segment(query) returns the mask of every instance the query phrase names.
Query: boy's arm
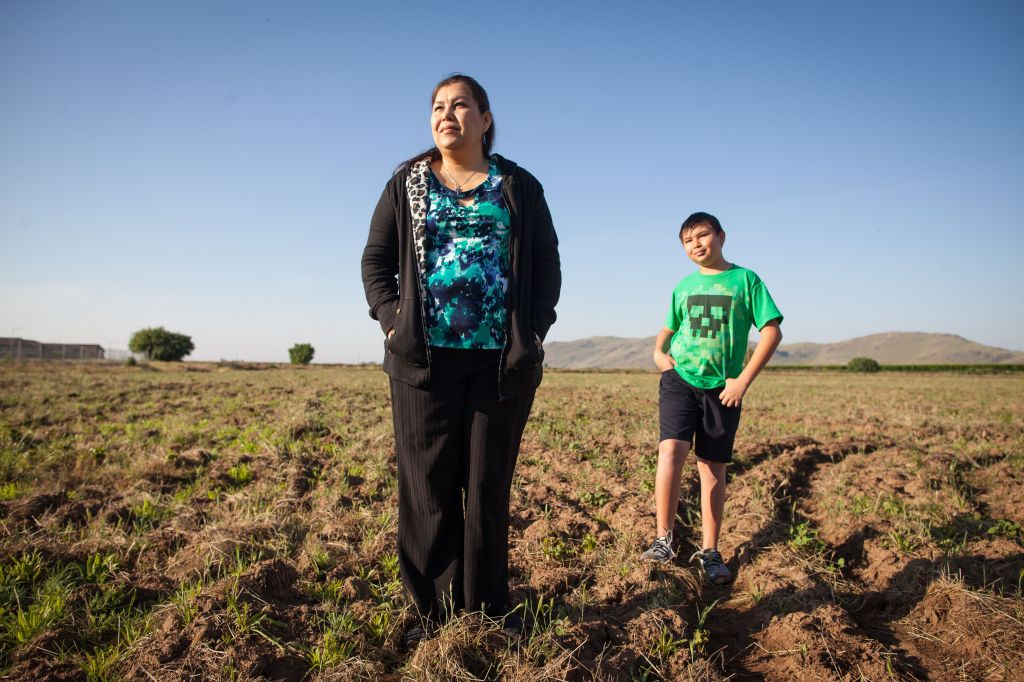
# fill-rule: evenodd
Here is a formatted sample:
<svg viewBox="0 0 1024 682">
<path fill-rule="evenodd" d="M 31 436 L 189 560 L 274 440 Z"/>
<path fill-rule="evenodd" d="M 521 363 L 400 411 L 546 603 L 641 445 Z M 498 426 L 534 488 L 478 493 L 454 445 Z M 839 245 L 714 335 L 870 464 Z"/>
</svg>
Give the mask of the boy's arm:
<svg viewBox="0 0 1024 682">
<path fill-rule="evenodd" d="M 675 362 L 673 358 L 665 352 L 665 350 L 675 332 L 667 327 L 663 327 L 658 334 L 656 338 L 653 359 L 660 371 L 666 371 L 675 367 Z"/>
<path fill-rule="evenodd" d="M 760 329 L 760 338 L 747 365 L 738 377 L 734 379 L 727 379 L 719 397 L 723 405 L 730 407 L 739 406 L 742 399 L 750 385 L 771 358 L 782 338 L 782 335 L 778 320 L 771 320 Z"/>
</svg>

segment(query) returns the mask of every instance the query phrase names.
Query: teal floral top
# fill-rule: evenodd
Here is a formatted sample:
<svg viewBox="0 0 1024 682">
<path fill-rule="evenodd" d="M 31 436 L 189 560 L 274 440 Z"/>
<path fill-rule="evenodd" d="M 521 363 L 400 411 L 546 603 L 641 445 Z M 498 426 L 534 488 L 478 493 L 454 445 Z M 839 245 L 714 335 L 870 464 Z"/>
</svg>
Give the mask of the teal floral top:
<svg viewBox="0 0 1024 682">
<path fill-rule="evenodd" d="M 446 187 L 431 172 L 429 179 L 425 242 L 426 260 L 425 323 L 429 345 L 438 347 L 467 349 L 500 349 L 505 345 L 508 288 L 510 215 L 501 191 L 502 179 L 495 162 L 491 158 L 487 179 L 474 189 L 459 193 Z M 466 207 L 458 201 L 470 198 L 476 199 Z"/>
</svg>

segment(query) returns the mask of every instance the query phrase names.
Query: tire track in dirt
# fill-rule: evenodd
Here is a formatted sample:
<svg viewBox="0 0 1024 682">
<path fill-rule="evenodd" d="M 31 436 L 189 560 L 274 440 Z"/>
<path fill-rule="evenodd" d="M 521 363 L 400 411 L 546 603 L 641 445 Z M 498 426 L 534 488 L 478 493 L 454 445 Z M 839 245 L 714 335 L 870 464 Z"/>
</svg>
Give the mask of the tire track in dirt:
<svg viewBox="0 0 1024 682">
<path fill-rule="evenodd" d="M 965 556 L 919 555 L 891 549 L 892 537 L 876 520 L 852 520 L 823 504 L 829 492 L 824 481 L 851 462 L 863 462 L 876 480 L 858 479 L 850 489 L 872 491 L 879 500 L 906 493 L 912 496 L 936 488 L 935 479 L 910 477 L 901 471 L 913 458 L 892 443 L 855 443 L 802 447 L 746 468 L 732 487 L 729 517 L 738 518 L 735 530 L 726 529 L 723 539 L 733 540 L 747 532 L 737 546 L 738 567 L 749 566 L 747 605 L 734 594 L 715 617 L 725 639 L 732 637 L 730 669 L 740 678 L 762 676 L 774 679 L 838 679 L 844 671 L 855 670 L 871 679 L 895 675 L 907 679 L 952 678 L 967 671 L 978 679 L 991 674 L 1002 680 L 1020 662 L 1019 649 L 1008 645 L 1024 640 L 1020 606 L 990 593 L 996 584 L 1011 586 L 1024 567 L 1019 547 L 1007 540 L 981 538 Z M 950 487 L 962 498 L 973 502 L 981 491 L 966 484 L 957 467 L 940 457 L 937 464 L 950 470 Z M 985 501 L 980 499 L 948 525 L 985 515 Z M 792 550 L 802 543 L 814 549 L 810 558 Z M 750 517 L 768 521 L 751 535 Z M 973 631 L 961 628 L 958 621 L 972 622 Z M 748 653 L 734 651 L 745 644 L 753 647 Z M 941 578 L 943 573 L 961 576 L 954 580 Z M 977 632 L 992 632 L 992 637 L 977 637 Z M 988 614 L 987 620 L 974 615 L 980 610 Z"/>
<path fill-rule="evenodd" d="M 778 580 L 785 575 L 786 550 L 776 548 L 786 542 L 794 503 L 809 495 L 812 474 L 823 466 L 829 466 L 852 453 L 874 450 L 878 445 L 857 440 L 839 444 L 825 450 L 810 438 L 797 438 L 763 445 L 737 458 L 722 542 L 734 570 L 754 564 L 765 551 L 774 551 L 771 579 L 777 581 L 763 609 L 752 609 L 734 604 L 722 604 L 709 621 L 713 643 L 725 642 L 731 661 L 726 668 L 729 673 L 759 677 L 767 673 L 788 680 L 786 671 L 761 665 L 751 668 L 742 660 L 748 649 L 758 645 L 758 634 L 779 612 L 796 614 L 764 635 L 770 645 L 773 638 L 792 639 L 793 632 L 813 632 L 825 626 L 837 648 L 859 665 L 885 671 L 886 658 L 894 655 L 859 629 L 842 608 L 834 605 L 836 598 L 832 587 L 816 580 L 812 571 L 793 583 Z M 651 524 L 650 493 L 641 493 L 634 484 L 606 475 L 601 478 L 603 485 L 619 494 L 616 500 L 593 514 L 576 498 L 580 469 L 591 469 L 591 462 L 546 461 L 544 470 L 531 466 L 531 446 L 524 444 L 525 466 L 520 467 L 519 492 L 523 499 L 514 506 L 514 526 L 523 531 L 522 539 L 536 549 L 553 531 L 573 543 L 595 524 L 595 514 L 601 521 L 610 520 L 616 531 L 640 541 Z M 635 662 L 636 651 L 627 646 L 633 622 L 659 605 L 657 594 L 674 592 L 672 613 L 682 617 L 681 633 L 700 622 L 697 612 L 701 604 L 722 595 L 717 588 L 703 594 L 691 568 L 682 563 L 659 571 L 636 570 L 624 577 L 589 576 L 584 565 L 562 576 L 549 569 L 536 572 L 538 562 L 526 560 L 534 587 L 564 598 L 581 581 L 594 580 L 600 605 L 593 613 L 610 626 L 594 627 L 586 639 L 589 650 L 599 645 L 617 646 L 614 660 L 627 667 Z M 685 476 L 679 511 L 684 523 L 676 525 L 680 545 L 699 543 L 699 484 L 696 476 Z M 810 614 L 802 614 L 804 602 L 826 604 Z"/>
<path fill-rule="evenodd" d="M 726 588 L 709 589 L 709 596 L 722 596 L 710 624 L 714 643 L 724 643 L 725 669 L 739 679 L 841 679 L 843 671 L 856 671 L 870 679 L 882 678 L 897 670 L 912 677 L 919 664 L 904 651 L 882 643 L 857 624 L 848 610 L 856 605 L 856 590 L 845 587 L 848 581 L 838 564 L 838 552 L 818 539 L 812 522 L 803 516 L 805 502 L 812 494 L 814 476 L 854 454 L 872 452 L 889 443 L 853 439 L 822 446 L 812 439 L 800 438 L 767 445 L 740 459 L 739 473 L 730 484 L 730 499 L 723 531 L 723 546 L 738 580 Z M 808 558 L 793 547 L 812 546 L 816 551 Z"/>
<path fill-rule="evenodd" d="M 818 522 L 823 534 L 846 558 L 849 598 L 860 602 L 848 611 L 857 625 L 889 648 L 907 651 L 907 660 L 921 662 L 917 673 L 942 679 L 966 675 L 980 679 L 995 670 L 997 680 L 1006 678 L 1005 672 L 1020 664 L 1019 640 L 1024 640 L 1019 604 L 1014 617 L 1013 601 L 994 594 L 1008 587 L 1012 592 L 1024 570 L 1024 559 L 1019 544 L 1004 538 L 990 537 L 978 520 L 988 516 L 988 503 L 979 497 L 982 491 L 968 483 L 958 457 L 946 452 L 931 452 L 925 460 L 911 457 L 902 445 L 880 451 L 869 458 L 861 456 L 847 458 L 837 480 L 820 474 L 811 485 L 818 495 L 806 502 L 805 510 Z M 842 525 L 827 505 L 838 479 L 840 489 L 872 490 L 876 499 L 874 510 L 865 509 L 863 496 L 853 501 L 858 521 Z M 922 510 L 940 509 L 952 519 L 940 526 L 928 525 L 916 534 L 903 530 L 904 515 L 913 519 Z M 955 540 L 963 529 L 963 547 L 951 554 L 935 545 L 944 538 Z M 981 610 L 991 615 L 987 620 L 976 617 Z M 1003 459 L 994 455 L 986 465 Z"/>
<path fill-rule="evenodd" d="M 811 478 L 823 466 L 831 466 L 856 453 L 872 453 L 880 447 L 877 443 L 854 441 L 837 443 L 825 448 L 811 438 L 796 438 L 791 440 L 766 445 L 744 459 L 729 483 L 729 499 L 722 535 L 737 566 L 753 563 L 765 549 L 787 537 L 787 528 L 792 521 L 795 507 L 811 494 Z M 735 543 L 735 549 L 728 546 Z"/>
<path fill-rule="evenodd" d="M 610 470 L 614 455 L 603 460 L 587 455 L 553 458 L 543 454 L 544 448 L 528 438 L 524 443 L 513 489 L 511 551 L 512 601 L 537 603 L 540 598 L 548 599 L 554 611 L 571 615 L 572 623 L 561 642 L 573 655 L 573 668 L 582 678 L 629 679 L 641 669 L 669 680 L 694 671 L 694 664 L 710 671 L 701 679 L 718 679 L 706 662 L 691 660 L 685 644 L 693 629 L 689 611 L 698 587 L 689 567 L 674 565 L 654 568 L 638 560 L 642 543 L 654 529 L 652 493 L 641 490 L 636 471 L 642 456 L 639 452 L 616 453 L 635 466 L 622 473 L 623 469 Z M 674 653 L 651 654 L 660 643 Z"/>
</svg>

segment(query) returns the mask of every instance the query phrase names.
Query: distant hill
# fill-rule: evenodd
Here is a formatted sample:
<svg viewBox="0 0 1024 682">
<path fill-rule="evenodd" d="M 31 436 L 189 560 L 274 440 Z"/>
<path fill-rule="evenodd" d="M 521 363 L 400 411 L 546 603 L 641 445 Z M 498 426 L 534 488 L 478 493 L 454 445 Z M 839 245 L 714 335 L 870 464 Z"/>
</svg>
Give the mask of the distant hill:
<svg viewBox="0 0 1024 682">
<path fill-rule="evenodd" d="M 544 365 L 551 367 L 573 369 L 593 368 L 614 369 L 655 369 L 651 358 L 655 337 L 645 338 L 628 338 L 605 336 L 598 336 L 567 342 L 548 342 L 544 343 L 545 357 Z"/>
<path fill-rule="evenodd" d="M 873 358 L 882 364 L 1024 364 L 1024 353 L 979 344 L 956 335 L 912 332 L 890 332 L 866 336 L 829 344 L 813 343 L 782 343 L 770 364 L 775 365 L 841 365 L 858 356 Z M 654 369 L 651 357 L 655 338 L 629 338 L 601 336 L 567 342 L 550 342 L 545 344 L 545 365 L 555 368 L 580 369 L 589 368 L 612 369 Z"/>
</svg>

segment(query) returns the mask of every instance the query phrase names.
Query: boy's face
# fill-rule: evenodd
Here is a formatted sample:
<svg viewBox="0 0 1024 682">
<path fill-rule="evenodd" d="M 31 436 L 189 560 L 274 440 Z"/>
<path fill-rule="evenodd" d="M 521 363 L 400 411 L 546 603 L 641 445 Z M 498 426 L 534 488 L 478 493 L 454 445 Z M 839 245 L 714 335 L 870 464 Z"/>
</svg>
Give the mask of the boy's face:
<svg viewBox="0 0 1024 682">
<path fill-rule="evenodd" d="M 707 224 L 700 224 L 685 232 L 682 237 L 682 242 L 687 256 L 695 263 L 700 266 L 714 266 L 722 260 L 722 249 L 725 238 L 725 232 L 719 233 Z"/>
</svg>

